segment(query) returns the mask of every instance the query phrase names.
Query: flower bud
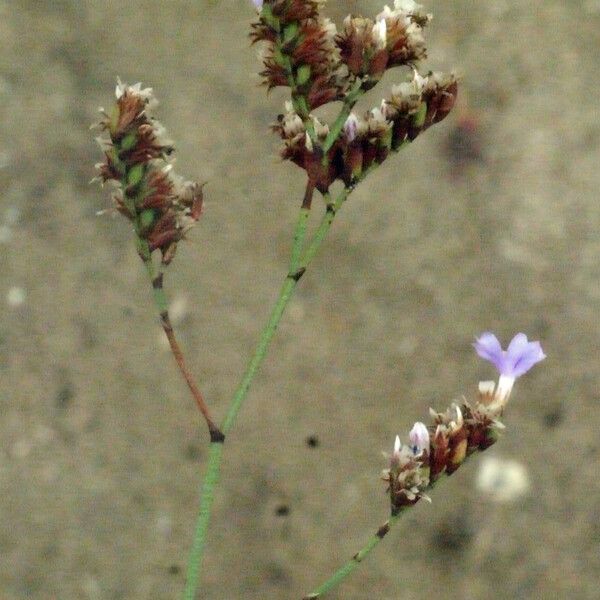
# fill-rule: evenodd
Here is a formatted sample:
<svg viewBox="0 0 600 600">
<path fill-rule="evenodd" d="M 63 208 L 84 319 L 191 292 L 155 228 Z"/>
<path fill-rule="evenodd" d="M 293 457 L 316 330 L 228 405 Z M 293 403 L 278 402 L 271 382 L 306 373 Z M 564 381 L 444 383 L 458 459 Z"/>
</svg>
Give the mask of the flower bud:
<svg viewBox="0 0 600 600">
<path fill-rule="evenodd" d="M 430 443 L 430 438 L 428 430 L 424 423 L 420 422 L 416 422 L 410 432 L 409 437 L 413 452 L 416 456 L 424 451 L 429 451 Z"/>
</svg>

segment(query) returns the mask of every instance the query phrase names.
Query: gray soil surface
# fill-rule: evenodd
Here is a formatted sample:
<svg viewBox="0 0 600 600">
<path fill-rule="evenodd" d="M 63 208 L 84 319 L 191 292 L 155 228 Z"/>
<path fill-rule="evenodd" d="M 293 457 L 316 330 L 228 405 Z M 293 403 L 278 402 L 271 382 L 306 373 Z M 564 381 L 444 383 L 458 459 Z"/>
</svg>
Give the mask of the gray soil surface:
<svg viewBox="0 0 600 600">
<path fill-rule="evenodd" d="M 463 80 L 456 112 L 374 173 L 344 207 L 323 250 L 303 280 L 228 443 L 199 599 L 299 599 L 353 553 L 386 517 L 382 453 L 432 406 L 442 409 L 494 373 L 470 348 L 474 335 L 490 328 L 505 342 L 518 330 L 542 341 L 549 358 L 517 384 L 501 441 L 485 454 L 525 466 L 530 491 L 499 503 L 475 485 L 484 456 L 475 459 L 432 492 L 433 503 L 415 506 L 353 576 L 329 596 L 332 600 L 511 599 L 598 599 L 600 548 L 600 318 L 600 107 L 596 77 L 600 67 L 600 2 L 596 0 L 430 0 L 426 6 L 436 15 L 427 35 L 430 52 L 425 68 L 457 69 Z M 99 107 L 111 104 L 116 76 L 152 86 L 162 103 L 157 113 L 177 143 L 179 172 L 208 184 L 206 212 L 171 266 L 165 283 L 177 314 L 176 331 L 213 410 L 221 419 L 284 275 L 292 230 L 304 183 L 302 171 L 277 159 L 278 141 L 267 129 L 288 98 L 285 89 L 266 95 L 256 75 L 259 65 L 246 37 L 253 12 L 245 0 L 153 0 L 126 2 L 91 0 L 4 0 L 0 2 L 0 302 L 0 597 L 4 600 L 160 600 L 180 597 L 207 453 L 206 432 L 162 338 L 146 280 L 125 219 L 95 215 L 109 204 L 108 193 L 89 183 L 100 154 L 89 128 Z M 339 22 L 348 11 L 374 14 L 379 3 L 331 1 L 327 12 Z M 363 105 L 375 105 L 403 73 L 390 72 Z"/>
</svg>

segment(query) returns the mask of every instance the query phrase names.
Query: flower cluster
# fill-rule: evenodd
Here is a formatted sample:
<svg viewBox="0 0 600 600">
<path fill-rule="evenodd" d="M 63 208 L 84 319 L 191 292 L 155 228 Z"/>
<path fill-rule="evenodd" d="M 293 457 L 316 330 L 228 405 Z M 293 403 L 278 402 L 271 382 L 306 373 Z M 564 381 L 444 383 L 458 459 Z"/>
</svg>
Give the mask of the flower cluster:
<svg viewBox="0 0 600 600">
<path fill-rule="evenodd" d="M 261 41 L 267 42 L 263 58 L 264 70 L 261 75 L 269 89 L 279 86 L 290 86 L 293 95 L 301 104 L 300 110 L 305 113 L 326 103 L 342 98 L 347 84 L 335 38 L 337 33 L 335 24 L 320 15 L 320 0 L 269 0 L 256 4 L 259 14 L 259 19 L 252 27 L 251 38 L 254 43 Z"/>
<path fill-rule="evenodd" d="M 115 186 L 113 201 L 116 209 L 133 223 L 137 236 L 142 242 L 139 249 L 145 260 L 155 250 L 160 250 L 164 264 L 168 264 L 173 258 L 177 244 L 198 219 L 202 210 L 203 197 L 201 185 L 186 180 L 174 173 L 169 158 L 174 150 L 172 142 L 167 138 L 164 127 L 152 116 L 151 111 L 157 103 L 150 88 L 142 89 L 140 83 L 130 86 L 119 81 L 116 87 L 116 103 L 108 113 L 101 109 L 103 117 L 98 126 L 109 134 L 109 138 L 97 138 L 104 153 L 104 161 L 96 165 L 101 183 L 110 182 Z"/>
<path fill-rule="evenodd" d="M 396 151 L 405 143 L 413 140 L 424 130 L 443 119 L 453 108 L 457 94 L 456 76 L 433 73 L 423 77 L 416 70 L 416 63 L 427 55 L 422 31 L 432 18 L 414 0 L 395 0 L 394 9 L 387 7 L 373 19 L 350 15 L 344 20 L 342 32 L 338 33 L 335 24 L 320 15 L 321 0 L 254 0 L 260 18 L 253 25 L 251 36 L 254 42 L 266 41 L 263 76 L 267 87 L 290 86 L 292 94 L 292 100 L 273 128 L 283 140 L 282 156 L 306 170 L 309 178 L 318 190 L 325 193 L 336 179 L 342 180 L 346 186 L 352 186 L 372 167 L 384 161 L 391 151 Z M 386 69 L 402 65 L 412 67 L 413 74 L 409 81 L 393 86 L 390 97 L 362 116 L 353 114 L 351 110 L 360 95 L 377 84 Z M 310 111 L 335 100 L 344 101 L 344 108 L 340 114 L 342 120 L 331 125 L 321 123 Z"/>
<path fill-rule="evenodd" d="M 419 422 L 415 424 L 409 435 L 410 445 L 402 445 L 397 435 L 390 462 L 390 467 L 384 471 L 383 476 L 389 487 L 392 514 L 396 514 L 405 507 L 415 504 L 421 498 L 427 498 L 425 490 L 444 473 L 451 475 L 474 451 L 482 451 L 496 442 L 498 430 L 504 427 L 499 420 L 509 398 L 515 379 L 528 371 L 531 367 L 545 358 L 540 342 L 529 342 L 524 334 L 520 333 L 513 338 L 507 350 L 503 351 L 496 337 L 490 333 L 484 333 L 476 340 L 475 347 L 478 354 L 495 365 L 500 374 L 499 382 L 488 381 L 480 382 L 477 398 L 473 406 L 465 399 L 461 405 L 454 403 L 443 414 L 430 409 L 433 424 L 428 427 Z"/>
<path fill-rule="evenodd" d="M 423 29 L 433 17 L 423 12 L 423 7 L 412 0 L 395 0 L 393 11 L 387 5 L 382 12 L 377 15 L 375 20 L 359 16 L 349 15 L 344 21 L 343 30 L 336 38 L 342 60 L 352 75 L 363 78 L 365 88 L 368 89 L 377 83 L 387 68 L 403 65 L 412 64 L 426 57 L 426 49 L 423 34 Z"/>
<path fill-rule="evenodd" d="M 319 191 L 325 192 L 335 180 L 342 180 L 347 187 L 353 185 L 373 166 L 380 164 L 393 152 L 397 151 L 405 144 L 413 140 L 429 127 L 445 118 L 454 106 L 457 90 L 457 82 L 455 76 L 435 73 L 422 77 L 415 71 L 411 80 L 392 87 L 390 98 L 383 100 L 380 107 L 371 110 L 362 115 L 357 115 L 351 112 L 345 121 L 340 135 L 327 151 L 327 160 L 323 160 L 300 117 L 295 111 L 291 103 L 286 104 L 287 112 L 279 117 L 274 129 L 285 142 L 280 155 L 306 170 Z M 311 115 L 310 122 L 321 147 L 330 132 L 330 127 Z"/>
</svg>

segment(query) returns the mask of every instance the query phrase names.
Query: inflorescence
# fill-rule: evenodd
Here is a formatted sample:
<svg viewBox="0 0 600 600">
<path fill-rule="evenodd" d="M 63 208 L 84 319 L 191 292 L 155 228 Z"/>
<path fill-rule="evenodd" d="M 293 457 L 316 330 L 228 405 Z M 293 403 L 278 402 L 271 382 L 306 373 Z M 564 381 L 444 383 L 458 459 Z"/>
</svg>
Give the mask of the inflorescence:
<svg viewBox="0 0 600 600">
<path fill-rule="evenodd" d="M 412 0 L 395 0 L 394 9 L 387 7 L 373 19 L 350 15 L 344 20 L 342 32 L 338 32 L 335 24 L 321 15 L 322 0 L 253 0 L 260 16 L 251 33 L 253 42 L 266 42 L 263 54 L 264 69 L 261 74 L 267 87 L 288 86 L 291 90 L 291 100 L 273 128 L 283 140 L 282 156 L 303 168 L 316 188 L 324 194 L 335 180 L 342 180 L 347 187 L 354 185 L 372 167 L 383 162 L 391 151 L 397 151 L 430 126 L 444 119 L 453 108 L 457 94 L 457 80 L 453 74 L 431 73 L 421 77 L 416 64 L 427 55 L 422 31 L 433 17 L 423 11 L 423 7 Z M 398 66 L 410 67 L 412 72 L 410 79 L 392 87 L 390 96 L 382 101 L 381 105 L 361 115 L 351 112 L 359 97 L 378 83 L 386 70 Z M 345 103 L 338 121 L 331 125 L 321 122 L 311 111 L 335 100 Z"/>
<path fill-rule="evenodd" d="M 172 141 L 167 138 L 165 128 L 150 114 L 157 103 L 151 88 L 142 89 L 140 83 L 130 86 L 119 81 L 116 87 L 116 103 L 109 112 L 100 109 L 103 117 L 99 124 L 100 128 L 108 133 L 109 138 L 97 138 L 104 153 L 104 161 L 96 165 L 101 183 L 110 182 L 116 187 L 112 197 L 116 210 L 133 223 L 138 240 L 138 250 L 144 260 L 148 260 L 153 251 L 160 250 L 163 264 L 168 264 L 174 256 L 177 244 L 200 217 L 203 201 L 202 185 L 184 179 L 173 171 L 171 159 L 174 149 Z"/>
<path fill-rule="evenodd" d="M 429 499 L 425 492 L 442 474 L 453 474 L 470 454 L 486 449 L 496 442 L 498 430 L 505 428 L 500 420 L 516 379 L 546 357 L 539 342 L 529 342 L 524 334 L 520 333 L 513 338 L 506 351 L 503 351 L 498 340 L 492 333 L 486 332 L 477 339 L 474 345 L 478 355 L 494 364 L 500 374 L 498 385 L 493 381 L 480 382 L 476 402 L 472 404 L 465 400 L 460 404 L 454 403 L 443 414 L 430 409 L 432 424 L 428 427 L 420 422 L 416 422 L 409 435 L 409 445 L 402 445 L 397 435 L 390 461 L 390 467 L 383 472 L 383 479 L 388 483 L 392 515 L 398 514 L 403 508 L 413 505 L 421 498 Z"/>
</svg>

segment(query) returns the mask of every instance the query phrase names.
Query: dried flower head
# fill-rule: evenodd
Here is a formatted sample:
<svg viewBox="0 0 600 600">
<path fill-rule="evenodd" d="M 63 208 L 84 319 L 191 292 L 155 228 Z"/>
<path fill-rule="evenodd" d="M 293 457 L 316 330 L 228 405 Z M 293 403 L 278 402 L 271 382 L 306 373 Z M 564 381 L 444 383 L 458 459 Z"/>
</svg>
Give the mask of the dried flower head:
<svg viewBox="0 0 600 600">
<path fill-rule="evenodd" d="M 131 86 L 118 81 L 115 93 L 117 101 L 109 112 L 102 111 L 103 117 L 99 125 L 102 130 L 108 133 L 109 138 L 100 138 L 99 142 L 104 154 L 104 161 L 97 165 L 100 181 L 114 184 L 113 201 L 117 211 L 124 215 L 133 223 L 137 236 L 144 243 L 138 248 L 146 260 L 154 250 L 160 250 L 163 262 L 167 264 L 173 258 L 177 244 L 201 216 L 203 201 L 202 185 L 185 180 L 173 172 L 172 165 L 168 160 L 174 150 L 172 141 L 167 138 L 165 128 L 151 114 L 152 108 L 157 104 L 151 88 L 142 88 L 140 83 Z"/>
<path fill-rule="evenodd" d="M 431 18 L 419 5 L 411 1 L 396 0 L 393 10 L 386 6 L 375 20 L 361 16 L 347 15 L 339 35 L 333 22 L 321 16 L 319 3 L 299 0 L 287 3 L 282 0 L 265 0 L 258 22 L 253 25 L 252 39 L 266 42 L 263 76 L 268 87 L 290 86 L 293 100 L 273 128 L 283 139 L 282 157 L 293 162 L 305 170 L 314 187 L 324 193 L 335 180 L 342 180 L 346 186 L 353 186 L 367 171 L 383 162 L 389 155 L 447 116 L 455 104 L 457 92 L 456 76 L 437 73 L 421 76 L 415 66 L 415 62 L 426 55 L 422 31 Z M 359 96 L 377 83 L 385 70 L 399 64 L 412 65 L 413 73 L 411 79 L 392 87 L 391 97 L 363 115 L 345 113 L 345 122 L 338 123 L 329 129 L 311 114 L 311 109 L 331 101 L 343 99 L 351 109 Z"/>
<path fill-rule="evenodd" d="M 382 479 L 388 483 L 388 491 L 390 495 L 392 513 L 395 514 L 405 507 L 414 504 L 421 498 L 429 499 L 424 492 L 429 484 L 428 468 L 424 460 L 424 452 L 415 452 L 413 448 L 401 444 L 400 438 L 396 435 L 394 449 L 390 459 L 390 467 L 382 472 Z"/>
<path fill-rule="evenodd" d="M 267 45 L 263 52 L 263 63 L 264 69 L 261 74 L 268 89 L 280 86 L 289 86 L 295 99 L 302 99 L 300 104 L 307 117 L 308 111 L 327 103 L 342 98 L 347 83 L 341 69 L 340 54 L 335 42 L 337 31 L 334 23 L 320 15 L 319 8 L 320 2 L 313 0 L 265 0 L 260 11 L 258 21 L 253 24 L 250 36 L 253 43 L 264 41 Z"/>
</svg>

